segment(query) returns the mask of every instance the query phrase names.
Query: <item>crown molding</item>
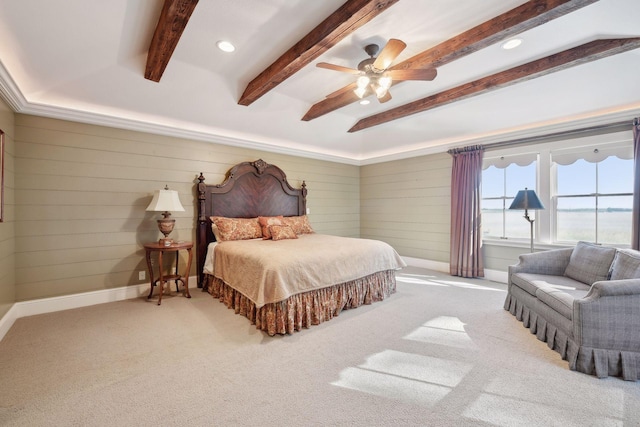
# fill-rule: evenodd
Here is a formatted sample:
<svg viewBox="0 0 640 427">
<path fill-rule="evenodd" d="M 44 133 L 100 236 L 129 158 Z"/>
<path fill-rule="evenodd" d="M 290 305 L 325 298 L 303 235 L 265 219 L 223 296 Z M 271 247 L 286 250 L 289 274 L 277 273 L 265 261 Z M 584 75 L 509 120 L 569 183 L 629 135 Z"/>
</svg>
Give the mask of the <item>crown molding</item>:
<svg viewBox="0 0 640 427">
<path fill-rule="evenodd" d="M 173 137 L 252 149 L 256 150 L 326 161 L 358 165 L 358 161 L 350 158 L 274 145 L 247 139 L 231 137 L 214 133 L 164 125 L 148 121 L 137 120 L 80 110 L 57 107 L 34 103 L 28 103 L 21 109 L 20 113 L 103 126 Z"/>
<path fill-rule="evenodd" d="M 0 59 L 0 96 L 9 106 L 14 111 L 20 113 L 27 103 L 26 99 L 4 66 L 4 65 Z"/>
<path fill-rule="evenodd" d="M 33 115 L 128 130 L 213 143 L 318 160 L 361 166 L 441 153 L 453 148 L 468 145 L 485 145 L 517 139 L 533 138 L 551 134 L 592 127 L 628 120 L 632 123 L 633 118 L 640 116 L 640 104 L 628 106 L 613 112 L 607 111 L 567 118 L 560 121 L 539 122 L 527 127 L 488 134 L 441 141 L 437 141 L 437 146 L 429 143 L 415 144 L 421 147 L 400 152 L 378 152 L 366 157 L 356 158 L 291 148 L 247 139 L 231 137 L 211 132 L 195 130 L 185 127 L 169 126 L 149 121 L 137 120 L 99 113 L 35 103 L 28 101 L 0 60 L 0 97 L 17 113 Z"/>
<path fill-rule="evenodd" d="M 359 160 L 347 157 L 297 149 L 240 138 L 236 138 L 209 132 L 164 125 L 150 121 L 135 120 L 99 113 L 29 102 L 25 97 L 11 76 L 0 60 L 0 96 L 14 112 L 57 119 L 142 132 L 213 143 L 281 154 L 359 166 Z"/>
<path fill-rule="evenodd" d="M 448 149 L 471 145 L 490 145 L 515 140 L 532 139 L 565 132 L 575 131 L 629 121 L 629 130 L 631 131 L 634 117 L 640 116 L 640 104 L 625 107 L 613 112 L 597 112 L 590 115 L 572 117 L 558 121 L 536 123 L 525 128 L 509 130 L 485 135 L 474 136 L 446 141 L 440 145 L 415 149 L 402 152 L 376 155 L 360 161 L 361 165 L 373 164 L 422 156 L 447 152 Z"/>
</svg>

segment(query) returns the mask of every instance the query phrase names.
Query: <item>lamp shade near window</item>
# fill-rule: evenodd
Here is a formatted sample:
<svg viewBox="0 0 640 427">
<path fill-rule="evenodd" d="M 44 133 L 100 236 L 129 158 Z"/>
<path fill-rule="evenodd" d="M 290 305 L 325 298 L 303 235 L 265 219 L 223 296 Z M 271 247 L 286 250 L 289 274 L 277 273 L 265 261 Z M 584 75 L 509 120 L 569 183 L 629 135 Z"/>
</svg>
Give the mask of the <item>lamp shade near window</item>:
<svg viewBox="0 0 640 427">
<path fill-rule="evenodd" d="M 526 188 L 518 192 L 509 208 L 511 210 L 525 210 L 524 217 L 530 224 L 530 248 L 532 253 L 534 251 L 533 234 L 533 226 L 534 220 L 529 218 L 528 211 L 529 209 L 534 210 L 542 210 L 544 207 L 534 190 L 529 190 Z"/>
<path fill-rule="evenodd" d="M 155 191 L 151 202 L 146 209 L 146 211 L 162 212 L 163 217 L 157 220 L 159 230 L 164 235 L 164 239 L 160 239 L 159 243 L 165 245 L 170 245 L 173 241 L 167 237 L 173 230 L 175 223 L 175 219 L 171 218 L 171 211 L 175 212 L 177 211 L 181 212 L 185 211 L 179 200 L 178 192 L 174 190 L 169 190 L 168 186 L 165 186 L 165 189 Z"/>
</svg>

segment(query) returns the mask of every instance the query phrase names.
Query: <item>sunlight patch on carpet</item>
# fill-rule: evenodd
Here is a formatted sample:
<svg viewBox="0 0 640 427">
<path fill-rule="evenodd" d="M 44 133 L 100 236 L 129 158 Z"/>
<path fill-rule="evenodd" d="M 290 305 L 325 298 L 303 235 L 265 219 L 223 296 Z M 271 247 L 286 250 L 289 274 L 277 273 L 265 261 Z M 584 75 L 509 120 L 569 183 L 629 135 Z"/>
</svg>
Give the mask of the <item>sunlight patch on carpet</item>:
<svg viewBox="0 0 640 427">
<path fill-rule="evenodd" d="M 412 274 L 398 273 L 396 275 L 396 281 L 402 283 L 423 285 L 445 287 L 453 287 L 501 292 L 507 292 L 503 289 L 499 289 L 481 285 L 482 279 L 475 279 L 480 283 L 473 283 L 462 281 L 437 279 L 437 276 L 432 276 Z"/>
<path fill-rule="evenodd" d="M 386 350 L 368 357 L 364 364 L 344 369 L 340 374 L 340 379 L 330 384 L 341 387 L 359 391 L 378 396 L 430 406 L 436 403 L 446 396 L 451 390 L 461 382 L 464 377 L 472 368 L 470 364 L 391 350 Z"/>
<path fill-rule="evenodd" d="M 458 318 L 446 316 L 441 316 L 430 320 L 402 338 L 409 340 L 468 349 L 477 348 L 472 340 L 464 330 L 464 324 Z"/>
</svg>

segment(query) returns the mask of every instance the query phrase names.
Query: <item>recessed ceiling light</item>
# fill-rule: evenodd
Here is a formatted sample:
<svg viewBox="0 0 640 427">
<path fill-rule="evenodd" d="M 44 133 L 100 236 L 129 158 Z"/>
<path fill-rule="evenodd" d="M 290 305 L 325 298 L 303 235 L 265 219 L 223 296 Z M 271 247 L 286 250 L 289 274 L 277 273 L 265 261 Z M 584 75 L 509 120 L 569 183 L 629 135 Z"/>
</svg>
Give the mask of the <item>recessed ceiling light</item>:
<svg viewBox="0 0 640 427">
<path fill-rule="evenodd" d="M 367 99 L 364 99 L 360 101 L 360 104 L 363 105 L 367 105 L 371 102 Z"/>
<path fill-rule="evenodd" d="M 501 47 L 506 50 L 514 49 L 515 48 L 522 44 L 522 39 L 516 38 L 507 41 L 502 44 Z"/>
<path fill-rule="evenodd" d="M 221 50 L 225 52 L 232 52 L 235 50 L 235 46 L 230 42 L 222 40 L 217 42 L 217 47 Z"/>
</svg>

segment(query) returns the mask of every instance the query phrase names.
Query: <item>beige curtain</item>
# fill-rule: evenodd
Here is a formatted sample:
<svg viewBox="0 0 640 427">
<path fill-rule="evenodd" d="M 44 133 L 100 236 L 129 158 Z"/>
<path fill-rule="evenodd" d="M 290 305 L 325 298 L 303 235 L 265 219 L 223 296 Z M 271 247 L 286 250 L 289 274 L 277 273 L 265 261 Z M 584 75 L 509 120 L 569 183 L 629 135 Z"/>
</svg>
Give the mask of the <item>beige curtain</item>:
<svg viewBox="0 0 640 427">
<path fill-rule="evenodd" d="M 639 250 L 640 248 L 640 118 L 634 119 L 633 128 L 634 158 L 634 189 L 633 200 L 632 223 L 632 238 L 631 245 L 632 249 Z"/>
<path fill-rule="evenodd" d="M 453 159 L 451 186 L 451 224 L 450 247 L 450 274 L 454 276 L 469 277 L 484 277 L 484 272 L 481 233 L 481 188 L 482 162 L 484 149 L 480 145 L 461 149 L 448 150 Z"/>
</svg>

